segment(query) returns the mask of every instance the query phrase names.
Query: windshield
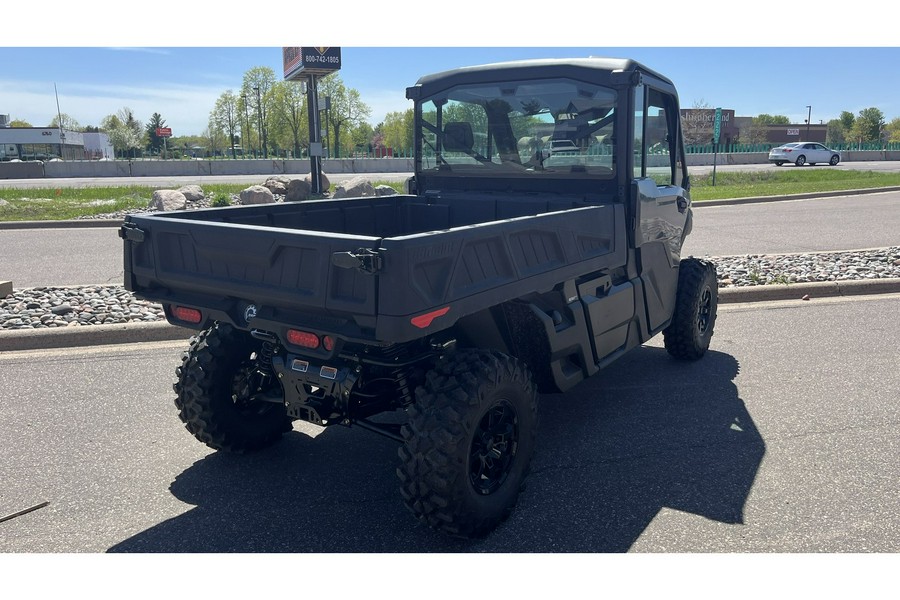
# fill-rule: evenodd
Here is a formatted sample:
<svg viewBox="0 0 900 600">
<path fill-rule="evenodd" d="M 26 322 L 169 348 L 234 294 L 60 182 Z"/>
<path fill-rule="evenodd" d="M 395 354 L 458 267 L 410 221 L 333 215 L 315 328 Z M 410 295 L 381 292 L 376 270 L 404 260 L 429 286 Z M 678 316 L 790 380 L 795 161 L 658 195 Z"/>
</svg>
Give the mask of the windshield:
<svg viewBox="0 0 900 600">
<path fill-rule="evenodd" d="M 508 176 L 539 177 L 573 173 L 584 176 L 612 177 L 614 173 L 614 139 L 616 92 L 612 89 L 568 79 L 540 80 L 456 86 L 421 103 L 422 119 L 419 134 L 423 171 L 439 171 L 442 175 L 487 176 Z"/>
</svg>

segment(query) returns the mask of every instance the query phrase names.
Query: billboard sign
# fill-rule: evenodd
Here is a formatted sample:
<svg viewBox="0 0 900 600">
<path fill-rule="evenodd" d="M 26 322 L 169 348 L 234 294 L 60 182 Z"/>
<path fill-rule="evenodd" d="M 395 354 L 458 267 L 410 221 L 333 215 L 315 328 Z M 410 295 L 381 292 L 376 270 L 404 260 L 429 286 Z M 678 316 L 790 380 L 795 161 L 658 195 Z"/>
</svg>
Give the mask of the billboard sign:
<svg viewBox="0 0 900 600">
<path fill-rule="evenodd" d="M 159 137 L 172 137 L 172 129 L 165 127 L 157 127 L 156 130 L 156 135 Z"/>
<path fill-rule="evenodd" d="M 283 47 L 283 61 L 284 79 L 289 81 L 306 79 L 308 75 L 325 75 L 341 69 L 341 47 Z"/>
</svg>

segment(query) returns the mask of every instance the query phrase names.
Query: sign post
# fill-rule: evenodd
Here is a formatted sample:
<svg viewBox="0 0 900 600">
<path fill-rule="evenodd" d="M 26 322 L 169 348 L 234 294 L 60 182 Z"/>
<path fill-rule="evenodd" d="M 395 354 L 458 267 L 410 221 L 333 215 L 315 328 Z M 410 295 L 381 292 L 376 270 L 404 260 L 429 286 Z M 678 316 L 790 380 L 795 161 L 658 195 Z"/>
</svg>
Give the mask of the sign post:
<svg viewBox="0 0 900 600">
<path fill-rule="evenodd" d="M 722 108 L 716 108 L 715 113 L 714 126 L 714 130 L 712 142 L 713 142 L 714 158 L 713 172 L 712 185 L 715 186 L 716 184 L 717 151 L 721 132 L 721 128 Z"/>
<path fill-rule="evenodd" d="M 163 153 L 163 159 L 165 159 L 167 154 L 167 138 L 172 137 L 172 132 L 171 128 L 163 127 L 156 127 L 156 135 L 163 139 L 164 144 Z"/>
<path fill-rule="evenodd" d="M 309 148 L 312 194 L 323 194 L 321 177 L 322 169 L 321 163 L 323 153 L 322 149 L 317 78 L 339 70 L 341 66 L 341 56 L 340 47 L 283 47 L 283 57 L 284 79 L 288 81 L 298 81 L 307 80 L 307 98 L 310 138 Z"/>
</svg>

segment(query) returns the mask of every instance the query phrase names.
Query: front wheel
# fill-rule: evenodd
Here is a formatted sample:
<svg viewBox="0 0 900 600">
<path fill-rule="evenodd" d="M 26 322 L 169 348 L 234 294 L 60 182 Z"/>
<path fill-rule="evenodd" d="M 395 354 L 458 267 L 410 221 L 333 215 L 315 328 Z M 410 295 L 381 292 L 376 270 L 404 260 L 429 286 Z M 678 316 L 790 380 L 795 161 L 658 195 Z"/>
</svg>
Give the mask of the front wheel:
<svg viewBox="0 0 900 600">
<path fill-rule="evenodd" d="M 663 332 L 665 348 L 671 356 L 683 360 L 695 360 L 701 358 L 709 347 L 716 319 L 717 305 L 717 284 L 716 267 L 712 262 L 694 258 L 689 258 L 681 261 L 680 265 L 675 307 L 671 323 Z"/>
<path fill-rule="evenodd" d="M 283 404 L 260 398 L 279 395 L 281 386 L 275 379 L 260 372 L 258 360 L 261 344 L 244 332 L 225 324 L 216 324 L 192 339 L 189 350 L 184 353 L 181 366 L 176 370 L 177 380 L 174 386 L 176 394 L 175 402 L 180 418 L 187 428 L 198 440 L 215 449 L 241 453 L 261 449 L 274 443 L 292 426 Z"/>
<path fill-rule="evenodd" d="M 401 465 L 397 470 L 404 502 L 417 518 L 435 529 L 459 538 L 481 538 L 509 517 L 524 486 L 534 448 L 537 425 L 537 393 L 528 369 L 516 359 L 498 352 L 477 350 L 460 350 L 442 359 L 428 375 L 425 384 L 416 391 L 416 401 L 409 409 L 409 420 L 402 430 L 404 442 L 399 451 Z"/>
<path fill-rule="evenodd" d="M 829 163 L 831 166 L 835 166 L 839 163 L 840 159 L 841 158 L 837 155 L 833 155 L 830 160 Z"/>
</svg>

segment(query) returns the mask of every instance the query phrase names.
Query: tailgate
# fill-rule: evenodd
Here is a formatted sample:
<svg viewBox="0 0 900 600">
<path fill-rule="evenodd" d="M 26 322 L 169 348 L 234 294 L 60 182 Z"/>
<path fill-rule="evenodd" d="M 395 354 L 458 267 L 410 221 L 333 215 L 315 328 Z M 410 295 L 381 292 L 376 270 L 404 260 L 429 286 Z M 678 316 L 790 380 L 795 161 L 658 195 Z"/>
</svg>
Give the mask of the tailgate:
<svg viewBox="0 0 900 600">
<path fill-rule="evenodd" d="M 379 238 L 375 237 L 191 220 L 151 215 L 134 215 L 126 218 L 122 233 L 125 243 L 125 286 L 140 296 L 164 302 L 195 295 L 238 298 L 260 305 L 293 309 L 315 309 L 374 316 L 377 309 L 376 278 L 357 269 L 347 269 L 331 265 L 332 253 L 378 247 Z"/>
</svg>

